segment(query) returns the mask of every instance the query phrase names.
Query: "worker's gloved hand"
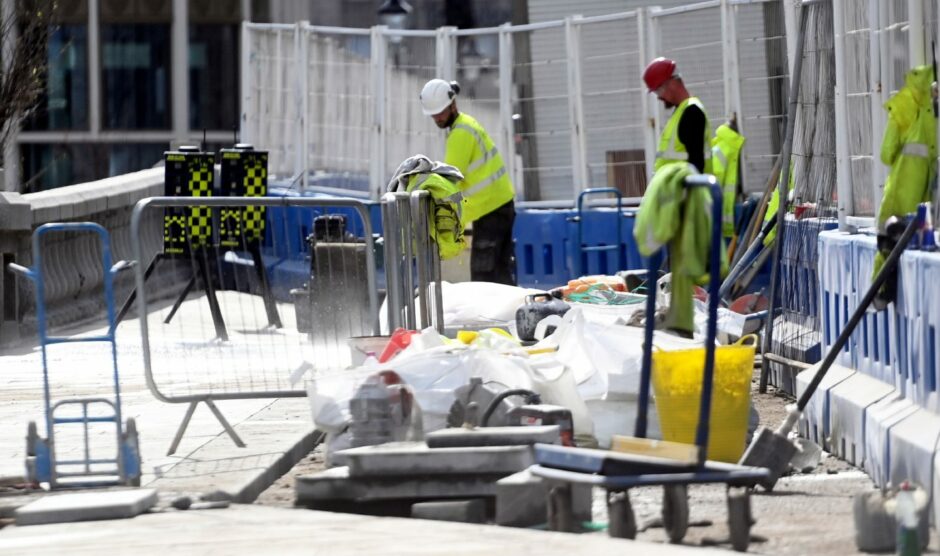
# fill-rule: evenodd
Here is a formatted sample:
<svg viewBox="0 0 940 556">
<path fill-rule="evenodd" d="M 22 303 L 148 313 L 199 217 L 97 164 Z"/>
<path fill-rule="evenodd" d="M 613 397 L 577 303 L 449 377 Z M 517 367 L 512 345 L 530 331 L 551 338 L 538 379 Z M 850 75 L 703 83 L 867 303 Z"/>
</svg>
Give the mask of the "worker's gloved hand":
<svg viewBox="0 0 940 556">
<path fill-rule="evenodd" d="M 875 256 L 872 279 L 879 273 L 890 253 L 898 243 L 906 227 L 905 220 L 892 215 L 885 223 L 884 229 L 880 230 L 877 239 L 877 245 L 878 251 Z M 875 311 L 884 310 L 888 305 L 896 300 L 897 292 L 897 272 L 892 272 L 878 292 L 872 303 L 871 308 Z"/>
</svg>

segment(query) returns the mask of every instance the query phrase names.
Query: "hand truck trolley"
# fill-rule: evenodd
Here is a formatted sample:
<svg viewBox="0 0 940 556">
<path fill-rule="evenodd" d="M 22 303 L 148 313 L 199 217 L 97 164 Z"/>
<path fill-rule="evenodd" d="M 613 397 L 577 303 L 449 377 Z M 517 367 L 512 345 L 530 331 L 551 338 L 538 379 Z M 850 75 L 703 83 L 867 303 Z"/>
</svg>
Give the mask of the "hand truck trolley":
<svg viewBox="0 0 940 556">
<path fill-rule="evenodd" d="M 106 229 L 97 223 L 86 222 L 82 223 L 55 223 L 45 224 L 36 229 L 32 236 L 32 252 L 33 266 L 29 268 L 9 263 L 9 269 L 31 280 L 35 286 L 37 326 L 42 355 L 46 438 L 39 437 L 36 422 L 28 423 L 26 468 L 28 481 L 35 483 L 48 483 L 50 489 L 115 485 L 140 486 L 141 464 L 137 428 L 133 418 L 122 421 L 119 375 L 115 337 L 116 330 L 113 279 L 118 272 L 131 267 L 133 263 L 120 261 L 112 266 L 110 237 Z M 47 328 L 44 273 L 41 255 L 41 240 L 47 233 L 93 232 L 99 236 L 102 253 L 104 295 L 107 309 L 108 329 L 104 334 L 90 336 L 68 337 L 49 336 Z M 52 402 L 47 351 L 49 345 L 74 342 L 110 342 L 113 371 L 113 398 L 101 397 L 68 398 Z M 66 460 L 56 459 L 55 431 L 59 425 L 82 425 L 84 444 L 83 457 Z M 95 458 L 91 456 L 89 428 L 91 423 L 114 423 L 117 442 L 117 455 L 113 458 Z M 81 416 L 57 416 L 63 406 L 80 406 Z M 89 415 L 89 407 L 107 406 L 107 415 Z"/>
<path fill-rule="evenodd" d="M 550 486 L 548 497 L 549 527 L 554 530 L 573 531 L 578 528 L 573 516 L 570 485 L 574 483 L 587 484 L 606 489 L 609 520 L 608 532 L 611 537 L 634 538 L 637 532 L 637 525 L 628 494 L 629 488 L 645 486 L 664 486 L 663 523 L 671 543 L 682 542 L 688 527 L 689 512 L 687 487 L 691 484 L 722 483 L 727 485 L 728 518 L 732 546 L 735 550 L 746 551 L 749 544 L 752 521 L 750 509 L 750 490 L 769 474 L 767 469 L 710 461 L 706 461 L 714 370 L 720 278 L 720 251 L 722 212 L 721 189 L 714 177 L 707 175 L 696 175 L 686 179 L 685 187 L 709 187 L 712 197 L 712 229 L 710 263 L 709 316 L 705 341 L 705 363 L 695 447 L 696 458 L 668 458 L 650 455 L 536 444 L 536 465 L 531 468 L 532 473 L 547 480 Z M 636 439 L 645 439 L 651 377 L 656 288 L 650 287 L 646 307 L 645 337 L 635 434 Z M 657 266 L 652 255 L 649 259 L 649 276 L 656 276 Z"/>
</svg>

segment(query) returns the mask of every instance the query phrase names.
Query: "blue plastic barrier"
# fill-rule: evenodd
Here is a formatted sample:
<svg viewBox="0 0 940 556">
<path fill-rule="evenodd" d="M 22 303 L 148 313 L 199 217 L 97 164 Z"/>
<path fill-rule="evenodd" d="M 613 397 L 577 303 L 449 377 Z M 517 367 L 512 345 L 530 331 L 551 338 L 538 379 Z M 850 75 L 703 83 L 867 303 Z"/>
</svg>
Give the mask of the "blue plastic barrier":
<svg viewBox="0 0 940 556">
<path fill-rule="evenodd" d="M 855 276 L 853 270 L 853 246 L 855 241 L 851 235 L 833 230 L 820 233 L 818 239 L 819 298 L 821 302 L 820 321 L 821 342 L 824 351 L 828 351 L 844 328 L 856 303 L 855 288 Z M 855 340 L 852 336 L 835 362 L 849 368 L 856 368 L 853 356 Z"/>
<path fill-rule="evenodd" d="M 582 269 L 581 275 L 604 274 L 614 274 L 620 270 L 642 269 L 646 267 L 645 259 L 640 256 L 633 238 L 634 212 L 628 210 L 622 218 L 620 244 L 620 251 L 626 263 L 626 269 L 619 269 L 617 250 L 579 252 L 576 243 L 577 224 L 570 219 L 578 213 L 574 209 L 556 210 L 532 209 L 520 209 L 515 217 L 514 232 L 518 284 L 526 287 L 549 288 L 566 284 L 568 280 L 578 277 L 576 268 Z M 617 214 L 615 209 L 601 208 L 582 212 L 584 236 L 583 241 L 587 246 L 604 246 L 616 241 Z M 576 261 L 576 256 L 581 256 L 580 265 Z"/>
</svg>

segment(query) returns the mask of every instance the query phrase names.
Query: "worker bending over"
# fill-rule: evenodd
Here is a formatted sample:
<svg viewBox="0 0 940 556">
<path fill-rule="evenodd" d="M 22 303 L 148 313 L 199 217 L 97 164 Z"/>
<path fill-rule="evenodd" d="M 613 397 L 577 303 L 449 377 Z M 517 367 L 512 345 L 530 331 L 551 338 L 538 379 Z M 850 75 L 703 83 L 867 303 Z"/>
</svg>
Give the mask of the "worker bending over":
<svg viewBox="0 0 940 556">
<path fill-rule="evenodd" d="M 515 284 L 515 267 L 512 236 L 514 217 L 514 189 L 501 156 L 490 136 L 474 118 L 458 111 L 456 100 L 459 90 L 459 84 L 433 78 L 421 89 L 420 100 L 424 114 L 431 117 L 439 128 L 448 130 L 444 162 L 458 169 L 465 176 L 459 183 L 462 219 L 465 225 L 473 222 L 471 249 L 471 280 L 484 281 L 508 284 Z"/>
</svg>

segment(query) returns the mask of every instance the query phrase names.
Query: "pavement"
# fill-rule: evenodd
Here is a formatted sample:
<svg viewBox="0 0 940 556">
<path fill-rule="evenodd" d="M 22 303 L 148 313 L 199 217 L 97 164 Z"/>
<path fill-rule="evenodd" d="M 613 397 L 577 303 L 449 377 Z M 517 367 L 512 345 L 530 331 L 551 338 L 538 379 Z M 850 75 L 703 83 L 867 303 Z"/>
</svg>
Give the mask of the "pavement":
<svg viewBox="0 0 940 556">
<path fill-rule="evenodd" d="M 268 554 L 328 554 L 334 556 L 372 554 L 413 556 L 443 554 L 451 556 L 510 553 L 517 555 L 550 556 L 631 553 L 649 556 L 696 554 L 701 555 L 728 553 L 717 550 L 613 539 L 600 535 L 578 535 L 531 530 L 424 520 L 380 517 L 246 505 L 235 505 L 223 510 L 168 511 L 143 515 L 119 522 L 120 526 L 102 527 L 102 521 L 25 527 L 8 527 L 0 532 L 0 554 L 34 555 L 67 553 L 71 555 L 92 554 L 224 554 L 228 556 Z"/>
<path fill-rule="evenodd" d="M 237 448 L 205 404 L 200 403 L 175 455 L 166 453 L 189 404 L 160 402 L 146 386 L 139 321 L 130 317 L 119 325 L 117 338 L 123 418 L 134 417 L 139 433 L 143 468 L 142 485 L 178 492 L 222 491 L 227 499 L 248 503 L 314 447 L 316 437 L 306 398 L 264 398 L 220 401 L 216 404 L 247 445 Z M 205 316 L 205 298 L 196 296 L 185 302 L 169 326 L 161 324 L 168 307 L 157 307 L 150 317 L 154 385 L 167 395 L 183 395 L 204 392 L 262 392 L 266 390 L 302 390 L 302 381 L 291 382 L 291 375 L 308 355 L 301 350 L 306 336 L 294 331 L 292 306 L 280 305 L 283 330 L 267 328 L 263 308 L 256 298 L 233 292 L 219 293 L 231 341 L 225 345 L 215 341 L 213 324 Z M 37 421 L 40 436 L 46 437 L 42 399 L 42 362 L 40 349 L 36 345 L 5 349 L 0 354 L 0 454 L 0 477 L 23 477 L 27 422 Z M 109 345 L 101 343 L 81 343 L 50 346 L 48 364 L 53 400 L 84 396 L 111 397 L 114 389 Z M 61 460 L 82 457 L 81 425 L 69 425 L 56 427 L 57 458 Z M 113 424 L 101 424 L 90 427 L 91 456 L 114 457 L 116 446 Z M 100 324 L 54 333 L 80 336 L 104 332 Z M 238 361 L 224 366 L 216 360 Z"/>
</svg>

